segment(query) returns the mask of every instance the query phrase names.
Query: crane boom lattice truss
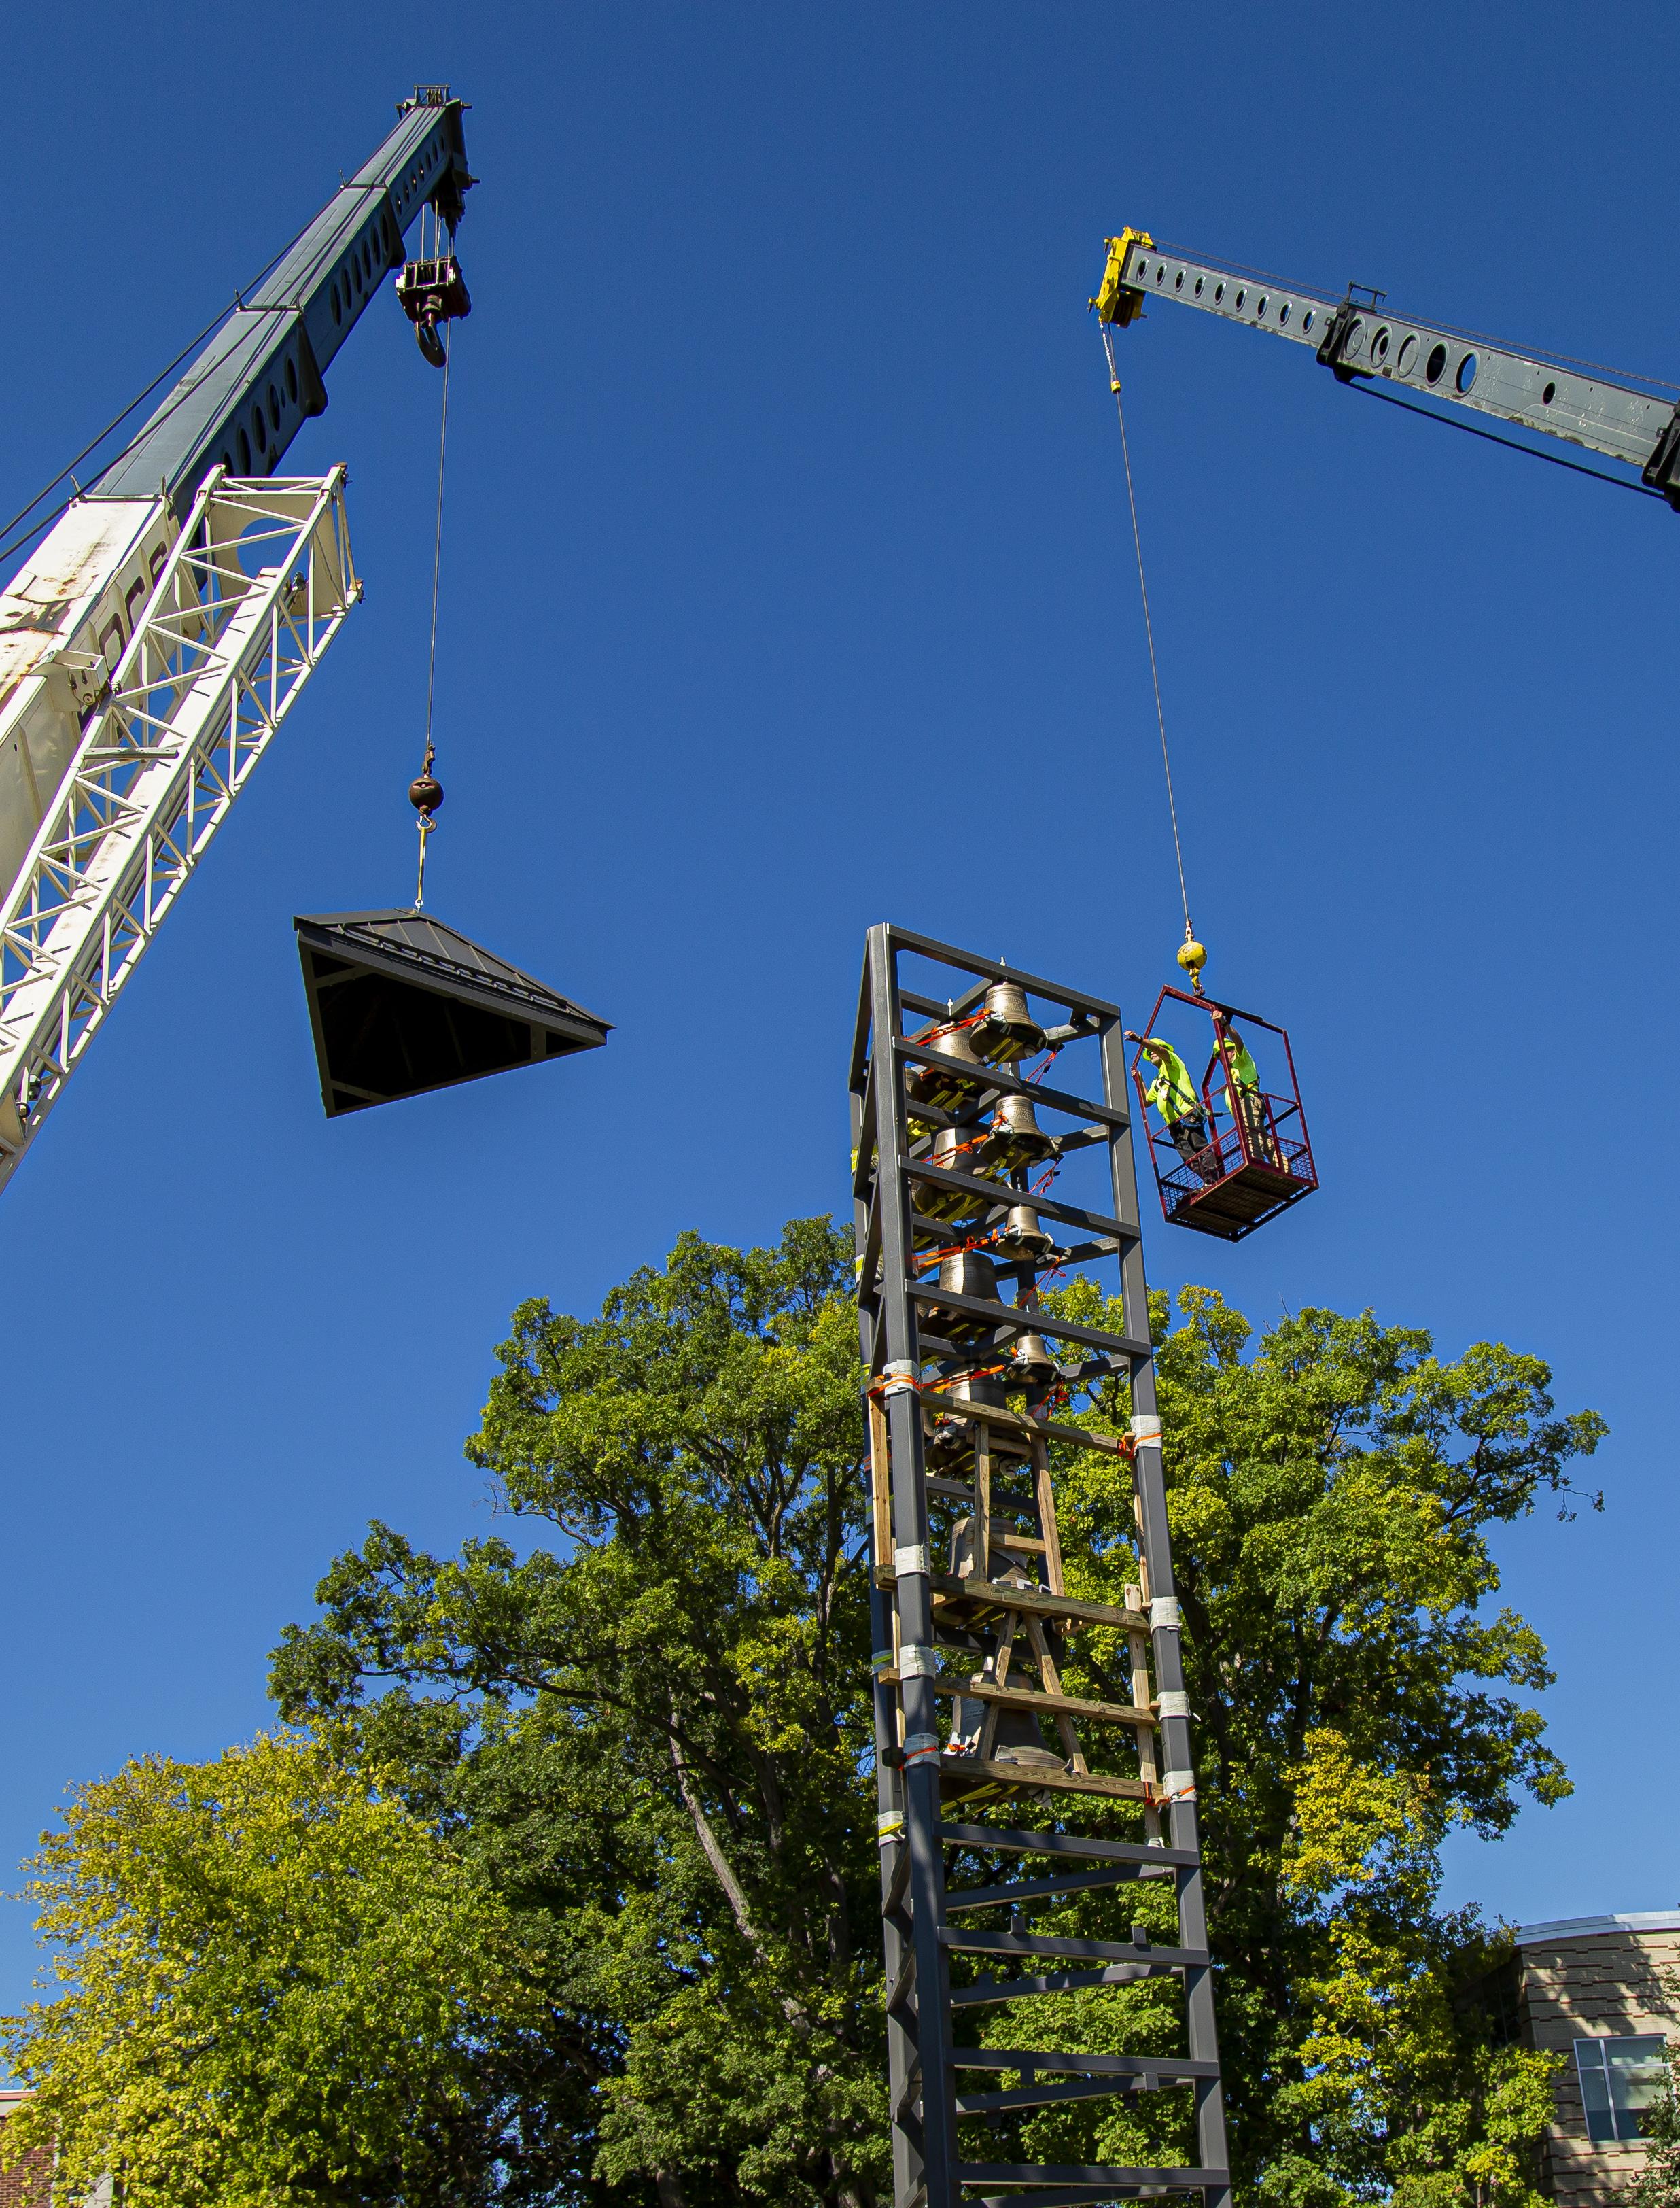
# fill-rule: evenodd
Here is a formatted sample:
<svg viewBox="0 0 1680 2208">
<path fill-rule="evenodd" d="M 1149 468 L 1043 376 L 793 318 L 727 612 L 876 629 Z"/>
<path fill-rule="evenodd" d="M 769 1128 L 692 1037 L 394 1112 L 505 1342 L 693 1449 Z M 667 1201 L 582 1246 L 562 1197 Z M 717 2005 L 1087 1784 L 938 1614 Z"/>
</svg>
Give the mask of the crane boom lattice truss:
<svg viewBox="0 0 1680 2208">
<path fill-rule="evenodd" d="M 1155 1397 L 1121 1017 L 1115 1005 L 885 924 L 870 932 L 852 1069 L 855 1214 L 871 1470 L 875 1711 L 895 2208 L 1003 2208 L 1202 2193 L 1209 2208 L 1229 2208 L 1229 2185 L 1188 1728 Z M 1193 2111 L 1194 2160 L 1160 2168 L 1013 2158 L 1004 2142 L 1021 2117 L 1121 2093 L 1184 2092 Z M 1130 1467 L 1139 1559 L 1123 1608 L 1068 1595 L 1049 1454 L 1056 1446 L 1104 1452 Z M 1134 1921 L 1123 1939 L 1032 1935 L 1029 1909 L 1101 1891 L 1175 1896 L 1174 1929 L 1163 1943 Z M 1181 2047 L 1115 2052 L 1112 2018 L 1094 2017 L 1084 1995 L 1154 1979 L 1182 1987 Z M 1076 1323 L 1038 1306 L 1039 1273 L 1108 1257 L 1121 1264 L 1122 1330 Z M 1124 1438 L 1052 1420 L 1049 1374 L 1073 1380 L 1115 1374 L 1130 1383 L 1131 1431 Z M 1104 1628 L 1127 1653 L 1130 1703 L 1066 1694 L 1060 1674 L 1072 1636 Z M 1050 1197 L 1017 1161 L 1025 1143 L 1037 1160 L 1104 1149 L 1109 1195 L 1101 1211 Z M 1090 1059 L 1102 1101 L 1021 1075 L 1022 1034 Z M 948 1003 L 902 986 L 904 957 L 957 971 L 963 987 Z M 1019 1014 L 999 1050 L 972 1049 L 1006 985 Z M 1025 1998 L 1031 2024 L 1013 2034 L 983 2027 Z M 1104 1743 L 1130 1742 L 1129 1767 L 1116 1771 Z M 1040 1995 L 1075 1997 L 1053 2025 Z M 1003 1302 L 996 1283 L 1013 1275 L 1019 1300 Z M 1076 1363 L 1049 1365 L 1045 1337 Z M 1038 1215 L 1072 1237 L 1059 1249 Z"/>
<path fill-rule="evenodd" d="M 0 912 L 0 1185 L 10 1176 L 197 861 L 201 857 L 360 592 L 350 558 L 341 465 L 324 477 L 235 480 L 216 467 L 200 486 L 102 697 L 86 722 L 71 761 Z"/>
</svg>

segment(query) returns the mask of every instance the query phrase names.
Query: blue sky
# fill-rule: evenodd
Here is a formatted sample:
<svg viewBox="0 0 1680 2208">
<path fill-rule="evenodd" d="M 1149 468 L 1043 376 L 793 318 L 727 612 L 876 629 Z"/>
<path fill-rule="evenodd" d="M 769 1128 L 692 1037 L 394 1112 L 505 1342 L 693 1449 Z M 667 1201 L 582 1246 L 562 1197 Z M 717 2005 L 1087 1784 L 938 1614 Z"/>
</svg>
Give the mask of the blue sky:
<svg viewBox="0 0 1680 2208">
<path fill-rule="evenodd" d="M 1368 280 L 1423 314 L 1680 378 L 1680 304 L 1665 280 L 1680 22 L 1659 6 L 1540 7 L 1519 39 L 1492 10 L 1277 7 L 667 5 L 229 13 L 190 1 L 169 11 L 39 10 L 9 29 L 14 179 L 0 497 L 20 504 L 254 272 L 381 138 L 407 84 L 446 77 L 467 97 L 475 189 L 461 243 L 475 307 L 457 349 L 438 735 L 448 802 L 433 855 L 436 909 L 617 1023 L 594 1056 L 329 1125 L 320 1113 L 290 915 L 405 900 L 421 714 L 437 387 L 392 301 L 363 317 L 294 464 L 350 463 L 351 530 L 368 592 L 0 1207 L 7 1298 L 3 1863 L 16 1863 L 65 1787 L 147 1749 L 205 1756 L 263 1722 L 266 1653 L 372 1515 L 440 1546 L 488 1527 L 488 1501 L 462 1456 L 512 1305 L 535 1293 L 580 1311 L 686 1227 L 738 1242 L 845 1202 L 845 1050 L 864 927 L 888 916 L 1147 1008 L 1180 932 L 1116 439 L 1088 296 L 1119 224 L 1328 287 Z M 1432 1327 L 1445 1352 L 1490 1336 L 1551 1359 L 1560 1404 L 1604 1411 L 1605 1514 L 1561 1526 L 1547 1509 L 1499 1539 L 1505 1595 L 1543 1630 L 1561 1674 L 1546 1707 L 1579 1791 L 1495 1846 L 1455 1845 L 1451 1890 L 1519 1920 L 1680 1903 L 1669 1700 L 1676 1521 L 1671 1409 L 1677 1063 L 1671 1011 L 1672 623 L 1680 522 L 1660 507 L 1354 401 L 1298 351 L 1163 308 L 1119 340 L 1194 908 L 1216 987 L 1292 1027 L 1324 1191 L 1236 1251 L 1157 1230 L 1153 1277 L 1217 1284 L 1258 1321 L 1315 1301 Z M 0 1918 L 0 1993 L 9 2006 L 32 1968 L 27 1911 Z"/>
</svg>

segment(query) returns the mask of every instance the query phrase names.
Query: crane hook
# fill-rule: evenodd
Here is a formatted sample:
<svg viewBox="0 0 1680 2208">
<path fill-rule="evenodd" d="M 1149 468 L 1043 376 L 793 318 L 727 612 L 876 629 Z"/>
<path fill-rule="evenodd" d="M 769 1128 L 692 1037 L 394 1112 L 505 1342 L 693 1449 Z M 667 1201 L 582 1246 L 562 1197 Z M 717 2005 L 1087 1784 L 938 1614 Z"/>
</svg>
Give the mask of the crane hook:
<svg viewBox="0 0 1680 2208">
<path fill-rule="evenodd" d="M 442 369 L 447 352 L 439 324 L 470 315 L 471 303 L 458 261 L 452 249 L 430 259 L 407 262 L 395 286 L 399 303 L 414 324 L 420 351 L 431 365 Z"/>
</svg>

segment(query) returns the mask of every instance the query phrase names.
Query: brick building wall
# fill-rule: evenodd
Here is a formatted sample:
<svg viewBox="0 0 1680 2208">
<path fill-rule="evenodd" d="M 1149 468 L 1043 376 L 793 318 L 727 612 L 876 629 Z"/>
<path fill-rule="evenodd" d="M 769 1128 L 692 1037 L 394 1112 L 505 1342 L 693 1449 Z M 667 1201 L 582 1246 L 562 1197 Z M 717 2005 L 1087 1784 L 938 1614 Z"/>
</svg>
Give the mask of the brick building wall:
<svg viewBox="0 0 1680 2208">
<path fill-rule="evenodd" d="M 1662 2085 L 1662 2044 L 1670 2035 L 1680 2036 L 1680 1911 L 1568 1920 L 1517 1928 L 1524 2036 L 1530 2044 L 1567 2058 L 1556 2085 L 1556 2116 L 1545 2139 L 1542 2187 L 1563 2208 L 1606 2208 L 1644 2162 L 1645 2150 L 1637 2135 L 1639 2106 Z"/>
<path fill-rule="evenodd" d="M 40 2147 L 13 2168 L 0 2168 L 0 2208 L 50 2208 L 51 2151 Z M 0 2089 L 0 2123 L 28 2096 L 18 2089 Z"/>
</svg>

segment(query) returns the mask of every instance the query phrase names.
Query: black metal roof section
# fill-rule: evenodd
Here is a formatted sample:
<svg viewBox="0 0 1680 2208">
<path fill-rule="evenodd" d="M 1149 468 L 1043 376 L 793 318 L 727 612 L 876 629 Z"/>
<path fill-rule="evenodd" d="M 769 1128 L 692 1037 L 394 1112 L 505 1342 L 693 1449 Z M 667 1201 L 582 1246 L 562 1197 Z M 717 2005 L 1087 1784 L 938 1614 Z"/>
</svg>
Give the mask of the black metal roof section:
<svg viewBox="0 0 1680 2208">
<path fill-rule="evenodd" d="M 393 909 L 295 917 L 326 1111 L 330 1117 L 601 1046 L 611 1025 L 421 910 Z"/>
</svg>

